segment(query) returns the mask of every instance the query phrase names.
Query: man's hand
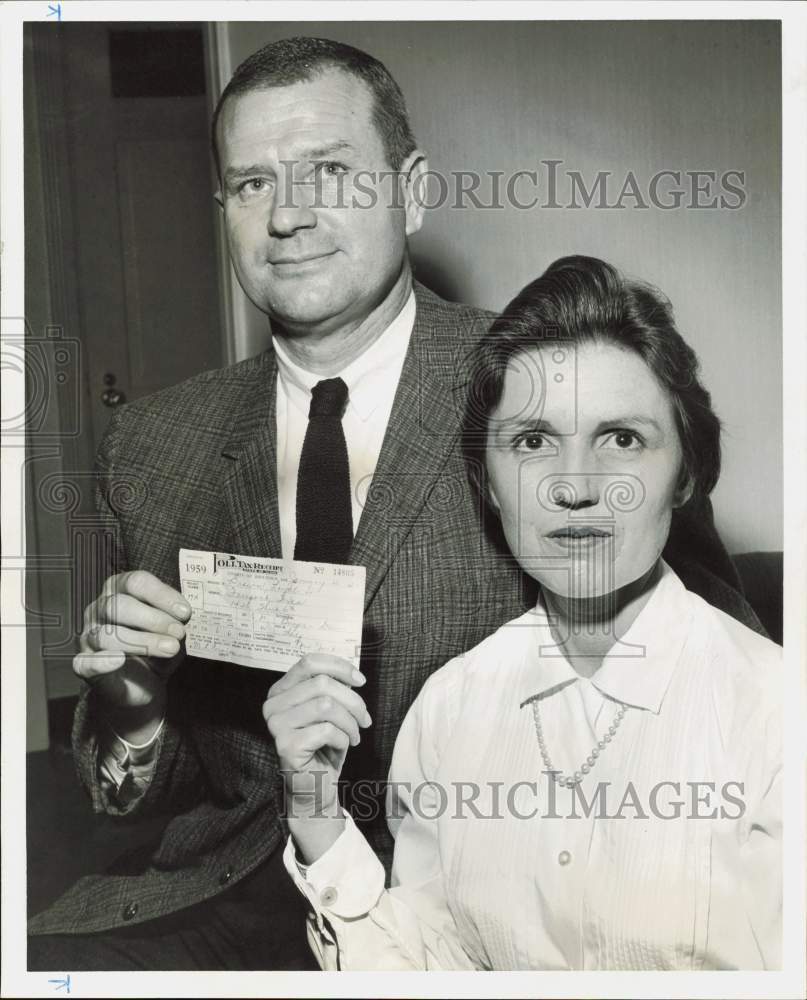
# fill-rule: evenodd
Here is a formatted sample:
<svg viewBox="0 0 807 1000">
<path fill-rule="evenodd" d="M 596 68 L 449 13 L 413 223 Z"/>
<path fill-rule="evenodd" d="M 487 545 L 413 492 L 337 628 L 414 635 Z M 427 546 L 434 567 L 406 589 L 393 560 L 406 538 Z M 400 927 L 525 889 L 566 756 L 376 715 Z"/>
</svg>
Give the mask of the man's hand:
<svg viewBox="0 0 807 1000">
<path fill-rule="evenodd" d="M 122 737 L 136 743 L 146 741 L 159 723 L 164 711 L 166 681 L 181 661 L 181 641 L 185 636 L 185 624 L 190 617 L 191 608 L 181 594 L 148 572 L 139 570 L 115 575 L 107 580 L 100 596 L 86 608 L 80 642 L 80 652 L 73 660 L 74 673 L 94 686 L 110 713 L 110 721 Z"/>
<path fill-rule="evenodd" d="M 365 678 L 349 661 L 326 654 L 310 654 L 300 660 L 270 689 L 262 710 L 268 729 L 274 740 L 287 788 L 289 827 L 306 860 L 313 861 L 337 838 L 343 824 L 312 824 L 312 820 L 326 818 L 339 819 L 338 781 L 348 748 L 360 743 L 360 730 L 372 724 L 363 699 L 351 688 L 365 684 Z"/>
</svg>

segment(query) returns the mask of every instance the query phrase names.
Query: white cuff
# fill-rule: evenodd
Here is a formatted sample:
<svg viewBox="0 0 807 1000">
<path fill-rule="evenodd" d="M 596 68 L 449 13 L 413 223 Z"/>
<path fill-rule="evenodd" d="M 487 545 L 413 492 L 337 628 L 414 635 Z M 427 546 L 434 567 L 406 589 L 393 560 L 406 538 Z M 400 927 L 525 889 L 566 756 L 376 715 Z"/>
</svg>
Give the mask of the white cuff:
<svg viewBox="0 0 807 1000">
<path fill-rule="evenodd" d="M 346 827 L 333 845 L 318 859 L 307 867 L 305 877 L 300 871 L 292 838 L 289 837 L 284 853 L 284 865 L 298 888 L 309 901 L 317 914 L 330 914 L 347 919 L 364 916 L 375 906 L 384 890 L 385 880 L 384 868 L 367 841 L 356 826 L 350 815 L 345 813 Z"/>
<path fill-rule="evenodd" d="M 161 733 L 165 723 L 165 717 L 163 717 L 160 722 L 156 730 L 148 740 L 141 744 L 135 744 L 126 740 L 117 733 L 111 725 L 107 724 L 112 734 L 123 746 L 125 750 L 129 761 L 136 764 L 145 761 L 150 756 L 143 752 L 151 750 Z"/>
</svg>

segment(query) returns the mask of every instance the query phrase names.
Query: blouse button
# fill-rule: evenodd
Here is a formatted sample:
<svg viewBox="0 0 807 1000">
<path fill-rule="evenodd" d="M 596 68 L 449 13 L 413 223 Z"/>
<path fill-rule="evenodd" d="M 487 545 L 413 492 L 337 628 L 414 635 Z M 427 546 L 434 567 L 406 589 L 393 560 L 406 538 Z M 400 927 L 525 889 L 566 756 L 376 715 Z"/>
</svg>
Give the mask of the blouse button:
<svg viewBox="0 0 807 1000">
<path fill-rule="evenodd" d="M 563 866 L 568 865 L 571 860 L 571 855 L 569 851 L 564 850 L 559 853 L 558 858 L 558 863 Z"/>
<path fill-rule="evenodd" d="M 129 902 L 124 908 L 122 914 L 123 919 L 127 921 L 132 920 L 137 914 L 139 908 L 137 902 Z"/>
<path fill-rule="evenodd" d="M 333 887 L 326 887 L 320 894 L 321 901 L 324 906 L 332 906 L 336 902 L 338 895 L 337 889 Z"/>
</svg>

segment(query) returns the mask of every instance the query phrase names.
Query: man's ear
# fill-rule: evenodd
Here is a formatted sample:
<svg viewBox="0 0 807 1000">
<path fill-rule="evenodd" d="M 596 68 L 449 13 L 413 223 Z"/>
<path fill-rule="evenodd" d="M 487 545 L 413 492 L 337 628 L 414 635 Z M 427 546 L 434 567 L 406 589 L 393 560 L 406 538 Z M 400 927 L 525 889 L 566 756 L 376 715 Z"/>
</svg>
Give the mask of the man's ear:
<svg viewBox="0 0 807 1000">
<path fill-rule="evenodd" d="M 409 236 L 419 231 L 423 224 L 426 178 L 428 171 L 428 162 L 424 153 L 420 150 L 416 149 L 404 159 L 399 170 L 398 181 L 406 216 L 406 235 Z"/>
<path fill-rule="evenodd" d="M 219 206 L 219 207 L 223 209 L 223 197 L 220 186 L 214 193 L 213 196 L 214 199 Z"/>
</svg>

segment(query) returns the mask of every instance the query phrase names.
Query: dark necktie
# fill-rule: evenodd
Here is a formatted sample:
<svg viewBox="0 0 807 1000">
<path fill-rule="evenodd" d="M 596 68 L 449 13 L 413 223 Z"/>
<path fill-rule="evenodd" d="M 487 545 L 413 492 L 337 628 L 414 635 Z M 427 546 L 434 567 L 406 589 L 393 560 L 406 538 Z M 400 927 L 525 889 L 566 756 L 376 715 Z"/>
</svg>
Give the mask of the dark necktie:
<svg viewBox="0 0 807 1000">
<path fill-rule="evenodd" d="M 302 448 L 297 483 L 296 506 L 296 540 L 294 558 L 298 560 L 332 563 L 347 563 L 353 536 L 348 454 L 341 422 L 348 396 L 347 387 L 340 377 L 317 382 L 312 391 L 308 425 Z"/>
</svg>

